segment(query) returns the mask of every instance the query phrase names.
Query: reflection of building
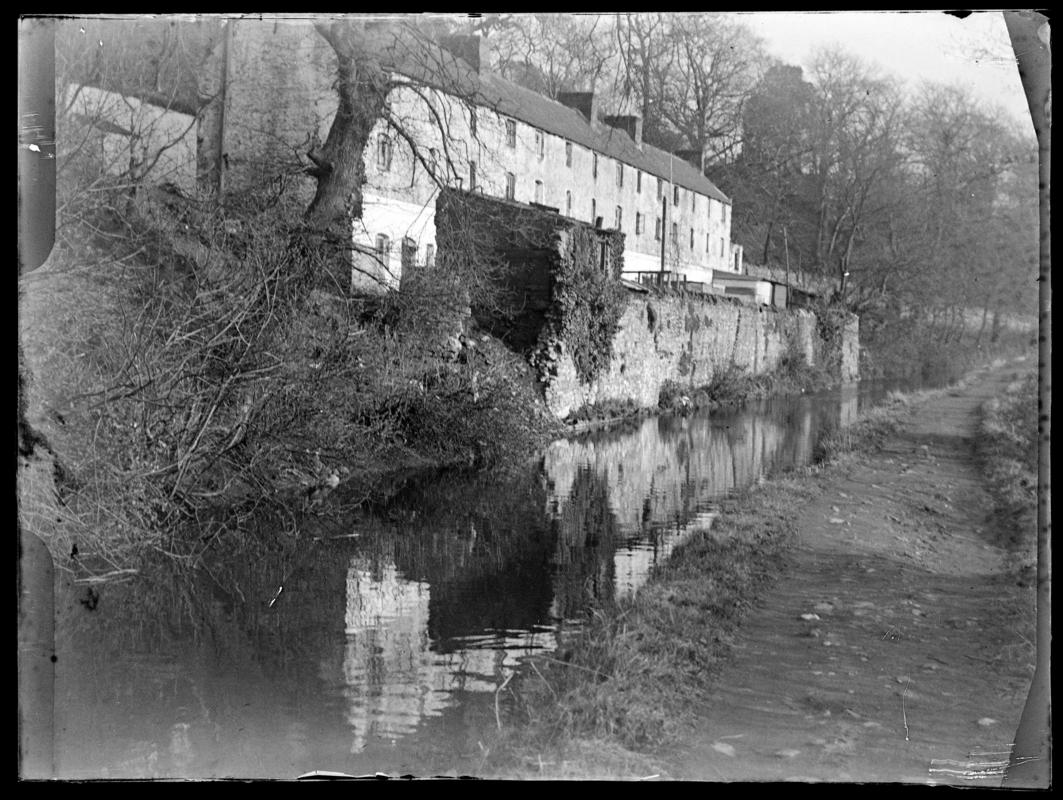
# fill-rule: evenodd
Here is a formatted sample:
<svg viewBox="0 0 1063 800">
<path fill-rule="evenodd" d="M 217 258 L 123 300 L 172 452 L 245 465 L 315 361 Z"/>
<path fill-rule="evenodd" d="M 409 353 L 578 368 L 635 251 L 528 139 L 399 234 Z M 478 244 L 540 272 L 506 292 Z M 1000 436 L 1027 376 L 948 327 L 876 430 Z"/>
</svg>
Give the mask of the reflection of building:
<svg viewBox="0 0 1063 800">
<path fill-rule="evenodd" d="M 618 598 L 634 592 L 645 581 L 652 566 L 663 562 L 691 527 L 711 524 L 711 504 L 736 489 L 750 484 L 778 462 L 807 463 L 811 453 L 811 407 L 804 403 L 783 418 L 747 414 L 728 416 L 724 425 L 717 416 L 646 418 L 635 431 L 595 433 L 580 440 L 563 440 L 553 443 L 544 454 L 544 471 L 553 489 L 546 505 L 559 527 L 558 553 L 583 547 L 588 540 L 596 540 L 593 554 L 609 560 L 610 589 Z M 595 495 L 603 507 L 596 510 L 583 508 Z M 596 495 L 587 491 L 588 484 L 600 488 Z M 593 570 L 584 564 L 581 571 L 591 574 Z"/>
<path fill-rule="evenodd" d="M 348 721 L 355 732 L 354 751 L 362 749 L 371 735 L 393 738 L 413 731 L 423 716 L 441 714 L 447 704 L 446 689 L 432 673 L 427 634 L 429 588 L 427 584 L 403 580 L 391 564 L 370 571 L 353 559 L 347 575 L 346 645 L 343 658 L 345 686 L 344 691 L 348 701 Z"/>
<path fill-rule="evenodd" d="M 354 732 L 352 752 L 360 751 L 373 739 L 391 740 L 413 733 L 424 718 L 438 715 L 455 702 L 455 692 L 493 692 L 516 666 L 518 656 L 543 646 L 543 634 L 515 631 L 486 632 L 452 643 L 450 653 L 435 652 L 429 633 L 430 585 L 425 582 L 405 579 L 390 560 L 370 565 L 366 558 L 353 557 L 348 570 L 342 693 L 347 703 L 347 721 Z"/>
</svg>

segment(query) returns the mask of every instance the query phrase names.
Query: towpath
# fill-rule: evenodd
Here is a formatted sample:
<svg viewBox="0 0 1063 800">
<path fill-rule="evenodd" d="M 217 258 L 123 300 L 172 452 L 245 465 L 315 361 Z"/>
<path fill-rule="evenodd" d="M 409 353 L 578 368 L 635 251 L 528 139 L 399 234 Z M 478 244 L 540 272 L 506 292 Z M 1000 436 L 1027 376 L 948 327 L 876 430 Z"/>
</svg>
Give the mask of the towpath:
<svg viewBox="0 0 1063 800">
<path fill-rule="evenodd" d="M 853 455 L 823 474 L 816 498 L 797 510 L 799 535 L 790 567 L 743 622 L 731 660 L 720 675 L 696 735 L 672 761 L 672 778 L 712 781 L 785 780 L 939 783 L 1000 786 L 1000 769 L 1015 733 L 1032 672 L 1033 587 L 1020 585 L 995 522 L 974 451 L 980 404 L 1002 391 L 1017 369 L 1013 366 L 974 374 L 963 387 L 921 403 L 901 430 L 878 452 Z"/>
</svg>

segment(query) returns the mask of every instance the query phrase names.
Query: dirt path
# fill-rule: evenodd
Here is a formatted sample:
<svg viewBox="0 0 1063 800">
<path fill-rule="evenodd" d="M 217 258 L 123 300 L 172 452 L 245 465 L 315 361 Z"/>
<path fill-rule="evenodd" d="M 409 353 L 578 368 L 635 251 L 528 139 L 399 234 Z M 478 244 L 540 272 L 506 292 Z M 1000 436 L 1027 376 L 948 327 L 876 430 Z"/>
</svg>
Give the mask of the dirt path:
<svg viewBox="0 0 1063 800">
<path fill-rule="evenodd" d="M 988 765 L 1006 760 L 1029 684 L 1032 649 L 1026 640 L 1033 615 L 1033 591 L 1008 574 L 973 449 L 980 404 L 1003 389 L 1015 368 L 974 375 L 965 387 L 924 403 L 881 453 L 857 455 L 822 476 L 818 497 L 796 512 L 800 534 L 790 569 L 742 625 L 731 661 L 720 676 L 694 743 L 675 757 L 674 777 L 695 780 L 768 780 L 869 781 L 1000 785 L 999 771 Z"/>
</svg>

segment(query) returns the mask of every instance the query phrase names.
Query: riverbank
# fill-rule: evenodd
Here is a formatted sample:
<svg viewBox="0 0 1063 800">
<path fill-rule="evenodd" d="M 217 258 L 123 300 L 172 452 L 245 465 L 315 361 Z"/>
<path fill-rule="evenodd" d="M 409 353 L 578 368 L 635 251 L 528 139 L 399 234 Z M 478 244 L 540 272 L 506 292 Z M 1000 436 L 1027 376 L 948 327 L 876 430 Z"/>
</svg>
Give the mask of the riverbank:
<svg viewBox="0 0 1063 800">
<path fill-rule="evenodd" d="M 956 782 L 962 777 L 944 762 L 967 763 L 970 755 L 1011 740 L 1028 683 L 1032 652 L 1023 637 L 1032 620 L 1032 589 L 1012 572 L 1014 543 L 999 534 L 972 444 L 980 405 L 1011 381 L 1012 368 L 974 374 L 954 389 L 929 392 L 879 408 L 832 447 L 834 464 L 773 481 L 728 502 L 710 530 L 696 532 L 633 602 L 604 612 L 582 638 L 555 659 L 543 659 L 521 678 L 495 765 L 498 774 L 525 777 L 663 777 L 708 780 L 810 779 Z"/>
</svg>

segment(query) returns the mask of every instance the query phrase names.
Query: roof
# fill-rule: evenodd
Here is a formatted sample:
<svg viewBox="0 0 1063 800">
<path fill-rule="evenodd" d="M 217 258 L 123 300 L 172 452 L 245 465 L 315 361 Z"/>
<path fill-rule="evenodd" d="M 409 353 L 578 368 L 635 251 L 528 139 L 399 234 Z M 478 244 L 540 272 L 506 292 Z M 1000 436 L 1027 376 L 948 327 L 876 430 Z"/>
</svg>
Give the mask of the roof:
<svg viewBox="0 0 1063 800">
<path fill-rule="evenodd" d="M 713 270 L 712 282 L 723 281 L 729 281 L 739 283 L 775 283 L 781 285 L 785 285 L 780 282 L 768 278 L 764 278 L 750 275 L 724 272 L 725 271 Z"/>
<path fill-rule="evenodd" d="M 417 81 L 531 125 L 685 188 L 730 205 L 731 200 L 697 168 L 683 159 L 645 143 L 639 148 L 626 131 L 597 122 L 592 124 L 577 110 L 486 71 L 478 73 L 470 66 L 436 44 L 425 40 L 415 40 L 397 34 L 393 37 L 379 36 L 381 60 L 388 68 Z"/>
</svg>

